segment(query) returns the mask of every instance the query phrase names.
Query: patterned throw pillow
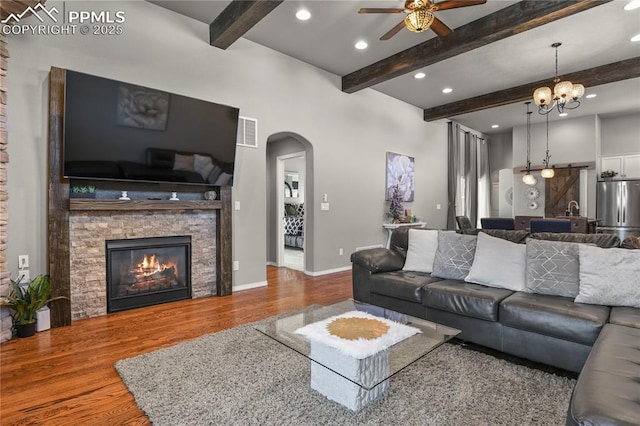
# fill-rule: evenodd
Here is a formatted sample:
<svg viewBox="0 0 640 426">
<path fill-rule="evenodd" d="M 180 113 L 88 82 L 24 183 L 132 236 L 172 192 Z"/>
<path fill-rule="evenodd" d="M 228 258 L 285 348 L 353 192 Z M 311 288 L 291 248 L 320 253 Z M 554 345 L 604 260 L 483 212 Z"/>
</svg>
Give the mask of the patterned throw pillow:
<svg viewBox="0 0 640 426">
<path fill-rule="evenodd" d="M 438 247 L 436 251 L 432 276 L 448 279 L 453 279 L 464 280 L 468 274 L 474 260 L 477 236 L 473 235 L 459 234 L 452 231 L 438 231 Z"/>
<path fill-rule="evenodd" d="M 580 267 L 579 252 L 579 243 L 539 240 L 529 238 L 526 242 L 526 253 L 527 257 L 526 270 L 526 292 L 574 298 L 577 296 L 579 288 L 579 271 Z"/>
<path fill-rule="evenodd" d="M 580 263 L 580 281 L 579 294 L 575 299 L 575 303 L 582 303 L 615 306 L 626 306 L 640 308 L 640 251 L 614 248 L 606 249 L 584 245 L 580 245 L 579 249 Z"/>
</svg>

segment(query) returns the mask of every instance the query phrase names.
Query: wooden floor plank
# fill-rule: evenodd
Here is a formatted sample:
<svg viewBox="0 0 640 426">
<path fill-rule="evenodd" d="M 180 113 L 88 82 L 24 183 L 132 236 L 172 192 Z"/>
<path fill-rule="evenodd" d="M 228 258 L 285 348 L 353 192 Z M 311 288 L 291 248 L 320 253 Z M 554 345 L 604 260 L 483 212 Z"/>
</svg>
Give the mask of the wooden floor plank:
<svg viewBox="0 0 640 426">
<path fill-rule="evenodd" d="M 15 339 L 0 345 L 0 423 L 4 426 L 15 425 L 150 425 L 148 419 L 138 408 L 113 366 L 116 361 L 180 343 L 208 334 L 315 304 L 327 305 L 352 297 L 351 271 L 317 277 L 308 277 L 300 272 L 284 268 L 267 267 L 268 286 L 239 292 L 227 297 L 209 297 L 166 304 L 111 314 L 97 318 L 75 321 L 69 326 L 46 331 L 25 339 Z"/>
</svg>

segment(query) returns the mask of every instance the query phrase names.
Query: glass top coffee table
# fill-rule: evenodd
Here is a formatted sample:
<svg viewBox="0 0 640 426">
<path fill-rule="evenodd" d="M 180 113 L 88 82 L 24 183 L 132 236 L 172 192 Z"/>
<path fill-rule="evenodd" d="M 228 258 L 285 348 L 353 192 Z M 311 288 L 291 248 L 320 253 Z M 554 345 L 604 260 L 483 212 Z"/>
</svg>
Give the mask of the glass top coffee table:
<svg viewBox="0 0 640 426">
<path fill-rule="evenodd" d="M 358 411 L 371 402 L 386 394 L 391 377 L 460 333 L 459 330 L 403 314 L 380 307 L 351 300 L 347 300 L 330 306 L 318 306 L 306 311 L 288 315 L 261 323 L 255 327 L 260 332 L 311 360 L 311 387 L 330 399 L 339 403 L 354 411 Z M 399 341 L 391 346 L 367 356 L 356 356 L 338 349 L 325 341 L 306 337 L 295 332 L 303 327 L 326 320 L 333 324 L 337 324 L 333 317 L 365 316 L 374 328 L 373 333 L 380 332 L 379 327 L 385 327 L 384 322 L 394 327 L 398 323 L 418 330 L 413 330 L 414 334 Z M 376 338 L 360 339 L 359 344 L 366 350 L 369 341 L 373 345 L 381 338 L 376 334 Z M 350 336 L 348 320 L 346 326 L 339 329 Z"/>
</svg>

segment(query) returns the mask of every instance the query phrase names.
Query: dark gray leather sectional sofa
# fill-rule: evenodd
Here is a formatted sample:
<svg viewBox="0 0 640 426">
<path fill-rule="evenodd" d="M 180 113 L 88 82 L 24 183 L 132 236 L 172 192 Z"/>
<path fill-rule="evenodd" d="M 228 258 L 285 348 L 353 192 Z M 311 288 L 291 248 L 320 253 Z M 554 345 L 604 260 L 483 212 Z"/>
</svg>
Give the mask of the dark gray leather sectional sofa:
<svg viewBox="0 0 640 426">
<path fill-rule="evenodd" d="M 429 274 L 402 270 L 408 245 L 408 228 L 394 231 L 389 249 L 378 248 L 352 253 L 353 274 L 353 298 L 359 300 L 463 330 L 458 338 L 537 362 L 560 368 L 580 374 L 570 405 L 567 418 L 567 425 L 640 425 L 640 309 L 581 304 L 565 297 L 518 292 L 455 280 L 446 280 L 434 277 Z M 523 243 L 527 236 L 540 239 L 560 239 L 596 244 L 601 247 L 618 247 L 621 241 L 613 235 L 591 234 L 542 234 L 530 235 L 523 231 L 488 231 L 489 235 Z"/>
</svg>

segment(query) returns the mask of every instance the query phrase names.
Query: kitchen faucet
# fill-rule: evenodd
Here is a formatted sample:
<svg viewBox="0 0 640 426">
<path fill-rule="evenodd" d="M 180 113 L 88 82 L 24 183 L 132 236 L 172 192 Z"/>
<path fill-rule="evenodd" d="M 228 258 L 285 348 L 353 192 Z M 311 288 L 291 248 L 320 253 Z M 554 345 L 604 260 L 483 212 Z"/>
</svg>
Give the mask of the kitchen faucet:
<svg viewBox="0 0 640 426">
<path fill-rule="evenodd" d="M 573 216 L 574 214 L 572 209 L 572 205 L 576 204 L 575 205 L 576 210 L 579 214 L 580 207 L 577 201 L 573 200 L 571 200 L 568 204 L 567 209 L 565 213 L 568 216 Z"/>
</svg>

